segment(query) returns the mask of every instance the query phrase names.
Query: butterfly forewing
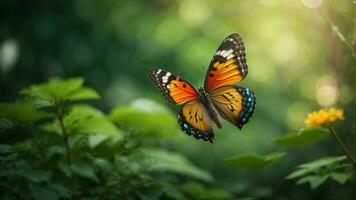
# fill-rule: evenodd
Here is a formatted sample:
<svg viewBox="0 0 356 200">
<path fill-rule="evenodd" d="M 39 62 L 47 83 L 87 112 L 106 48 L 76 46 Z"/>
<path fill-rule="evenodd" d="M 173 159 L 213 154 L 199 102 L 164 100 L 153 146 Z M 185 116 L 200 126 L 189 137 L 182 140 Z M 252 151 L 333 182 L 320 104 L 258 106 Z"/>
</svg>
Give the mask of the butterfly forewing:
<svg viewBox="0 0 356 200">
<path fill-rule="evenodd" d="M 211 62 L 207 73 L 205 79 L 205 89 L 209 91 L 224 86 L 230 85 L 242 80 L 245 78 L 248 72 L 248 67 L 246 63 L 246 57 L 244 44 L 241 37 L 236 33 L 235 33 L 228 36 L 221 44 L 215 53 Z"/>
<path fill-rule="evenodd" d="M 195 99 L 197 98 L 197 93 L 193 86 L 192 86 L 187 82 L 181 78 L 170 73 L 171 72 L 164 71 L 160 69 L 153 69 L 149 71 L 149 76 L 154 83 L 158 87 L 169 102 L 179 105 Z"/>
<path fill-rule="evenodd" d="M 239 127 L 240 129 L 248 122 L 254 111 L 256 103 L 256 99 L 254 93 L 250 90 L 246 88 L 239 86 L 224 86 L 226 87 L 221 87 L 210 92 L 210 96 L 213 103 L 222 117 L 227 120 Z"/>
<path fill-rule="evenodd" d="M 178 122 L 180 125 L 182 130 L 188 134 L 188 135 L 192 135 L 197 139 L 204 139 L 202 140 L 213 142 L 214 138 L 213 128 L 212 128 L 210 120 L 207 114 L 206 108 L 204 106 L 199 100 L 193 100 L 184 104 L 181 109 L 178 115 Z"/>
</svg>

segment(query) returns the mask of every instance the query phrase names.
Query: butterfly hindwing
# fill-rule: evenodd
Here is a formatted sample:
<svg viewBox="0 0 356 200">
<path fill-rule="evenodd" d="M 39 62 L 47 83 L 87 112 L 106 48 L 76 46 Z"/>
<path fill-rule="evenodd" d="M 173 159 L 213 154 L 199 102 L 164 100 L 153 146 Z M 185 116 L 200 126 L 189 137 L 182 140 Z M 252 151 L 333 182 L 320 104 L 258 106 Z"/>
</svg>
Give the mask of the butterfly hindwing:
<svg viewBox="0 0 356 200">
<path fill-rule="evenodd" d="M 195 99 L 197 98 L 197 93 L 193 86 L 192 86 L 187 82 L 181 78 L 170 73 L 171 72 L 164 71 L 160 69 L 153 69 L 149 71 L 149 76 L 155 84 L 161 91 L 168 101 L 172 103 L 177 105 L 182 104 Z"/>
<path fill-rule="evenodd" d="M 213 128 L 212 128 L 209 116 L 208 117 L 206 109 L 204 106 L 199 100 L 193 100 L 184 104 L 181 109 L 178 115 L 178 122 L 181 127 L 181 129 L 189 135 L 193 135 L 196 139 L 203 139 L 204 141 L 208 141 L 213 142 L 214 138 Z"/>
<path fill-rule="evenodd" d="M 228 36 L 221 44 L 215 53 L 211 62 L 207 73 L 205 79 L 205 89 L 209 91 L 224 86 L 230 85 L 242 80 L 245 78 L 248 72 L 248 67 L 246 63 L 246 57 L 244 44 L 241 37 L 236 33 L 235 33 Z"/>
<path fill-rule="evenodd" d="M 241 129 L 243 125 L 247 123 L 254 112 L 256 103 L 256 99 L 254 93 L 250 90 L 246 88 L 239 86 L 225 86 L 216 89 L 210 92 L 210 96 L 213 103 L 217 109 L 220 115 L 225 119 L 239 127 Z"/>
</svg>

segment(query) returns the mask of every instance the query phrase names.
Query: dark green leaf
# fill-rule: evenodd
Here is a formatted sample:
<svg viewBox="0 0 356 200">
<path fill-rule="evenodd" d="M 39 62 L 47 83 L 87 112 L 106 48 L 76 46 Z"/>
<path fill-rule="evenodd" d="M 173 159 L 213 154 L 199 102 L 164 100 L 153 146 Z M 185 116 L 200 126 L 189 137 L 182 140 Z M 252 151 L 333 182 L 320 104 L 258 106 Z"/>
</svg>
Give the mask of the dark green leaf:
<svg viewBox="0 0 356 200">
<path fill-rule="evenodd" d="M 76 174 L 81 177 L 89 179 L 93 181 L 97 182 L 99 181 L 92 166 L 84 163 L 76 163 L 71 165 L 71 169 L 74 174 Z"/>
<path fill-rule="evenodd" d="M 233 157 L 224 159 L 224 163 L 235 167 L 248 168 L 252 168 L 261 169 L 271 164 L 276 161 L 280 160 L 285 154 L 286 153 L 280 152 L 274 152 L 276 153 L 272 153 L 265 156 L 263 156 L 255 154 L 250 154 Z"/>
<path fill-rule="evenodd" d="M 275 142 L 280 145 L 286 147 L 301 147 L 310 144 L 314 143 L 328 136 L 330 134 L 329 133 L 328 129 L 322 128 L 307 128 L 298 132 L 286 134 L 275 139 Z"/>
<path fill-rule="evenodd" d="M 190 198 L 188 199 L 213 199 L 211 200 L 220 199 L 230 199 L 233 197 L 228 193 L 220 189 L 214 188 L 206 188 L 201 185 L 202 184 L 194 183 L 189 183 L 180 187 Z"/>
</svg>

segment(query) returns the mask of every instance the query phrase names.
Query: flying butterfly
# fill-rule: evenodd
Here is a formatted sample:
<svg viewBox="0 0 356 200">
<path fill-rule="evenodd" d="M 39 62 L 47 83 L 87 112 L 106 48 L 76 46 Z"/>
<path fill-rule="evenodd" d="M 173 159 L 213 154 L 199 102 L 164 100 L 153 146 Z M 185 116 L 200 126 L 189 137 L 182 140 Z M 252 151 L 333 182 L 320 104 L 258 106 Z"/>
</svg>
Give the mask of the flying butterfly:
<svg viewBox="0 0 356 200">
<path fill-rule="evenodd" d="M 254 112 L 256 103 L 256 98 L 252 90 L 239 86 L 233 84 L 244 79 L 248 72 L 248 67 L 246 63 L 246 57 L 244 44 L 239 34 L 233 33 L 224 39 L 213 56 L 206 74 L 204 86 L 197 90 L 190 84 L 182 78 L 161 69 L 151 69 L 148 74 L 154 83 L 161 91 L 168 101 L 171 103 L 182 106 L 178 114 L 178 122 L 182 130 L 189 135 L 193 135 L 197 139 L 213 142 L 214 138 L 213 121 L 219 129 L 222 127 L 220 117 L 221 117 L 235 125 L 240 129 L 247 123 Z"/>
</svg>

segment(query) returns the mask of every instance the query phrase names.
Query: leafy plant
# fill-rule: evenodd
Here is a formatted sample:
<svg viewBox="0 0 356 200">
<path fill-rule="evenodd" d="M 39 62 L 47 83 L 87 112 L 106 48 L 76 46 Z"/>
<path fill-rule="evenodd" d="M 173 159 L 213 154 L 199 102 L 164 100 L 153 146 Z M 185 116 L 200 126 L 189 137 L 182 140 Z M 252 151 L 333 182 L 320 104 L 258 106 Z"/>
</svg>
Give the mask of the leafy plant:
<svg viewBox="0 0 356 200">
<path fill-rule="evenodd" d="M 280 152 L 275 152 L 270 154 L 263 156 L 255 154 L 248 154 L 224 159 L 225 164 L 227 164 L 235 167 L 246 168 L 252 168 L 261 169 L 266 167 L 276 161 L 280 160 L 285 154 L 286 153 Z"/>
<path fill-rule="evenodd" d="M 54 78 L 45 83 L 37 84 L 24 89 L 20 93 L 25 97 L 16 103 L 4 103 L 0 105 L 0 127 L 2 135 L 17 133 L 21 134 L 23 139 L 7 144 L 0 144 L 0 177 L 1 199 L 116 199 L 121 196 L 130 199 L 161 199 L 165 198 L 176 199 L 201 199 L 209 196 L 213 199 L 229 199 L 231 194 L 209 186 L 209 193 L 204 196 L 207 184 L 212 185 L 214 181 L 213 177 L 207 172 L 197 167 L 182 155 L 156 146 L 153 142 L 147 143 L 144 138 L 151 135 L 162 136 L 175 136 L 174 132 L 178 130 L 173 116 L 161 106 L 154 102 L 144 99 L 138 100 L 127 106 L 117 106 L 108 116 L 97 108 L 82 102 L 86 100 L 95 100 L 100 99 L 98 93 L 92 89 L 83 86 L 84 80 L 80 78 L 72 78 L 65 80 Z"/>
<path fill-rule="evenodd" d="M 300 184 L 309 183 L 310 187 L 314 189 L 318 187 L 323 183 L 329 178 L 341 184 L 344 184 L 352 177 L 353 173 L 349 170 L 353 166 L 349 164 L 346 164 L 343 162 L 346 158 L 346 156 L 340 156 L 336 157 L 329 157 L 323 158 L 307 163 L 302 164 L 297 167 L 298 169 L 296 170 L 287 177 L 287 179 L 298 179 L 296 184 Z"/>
</svg>

